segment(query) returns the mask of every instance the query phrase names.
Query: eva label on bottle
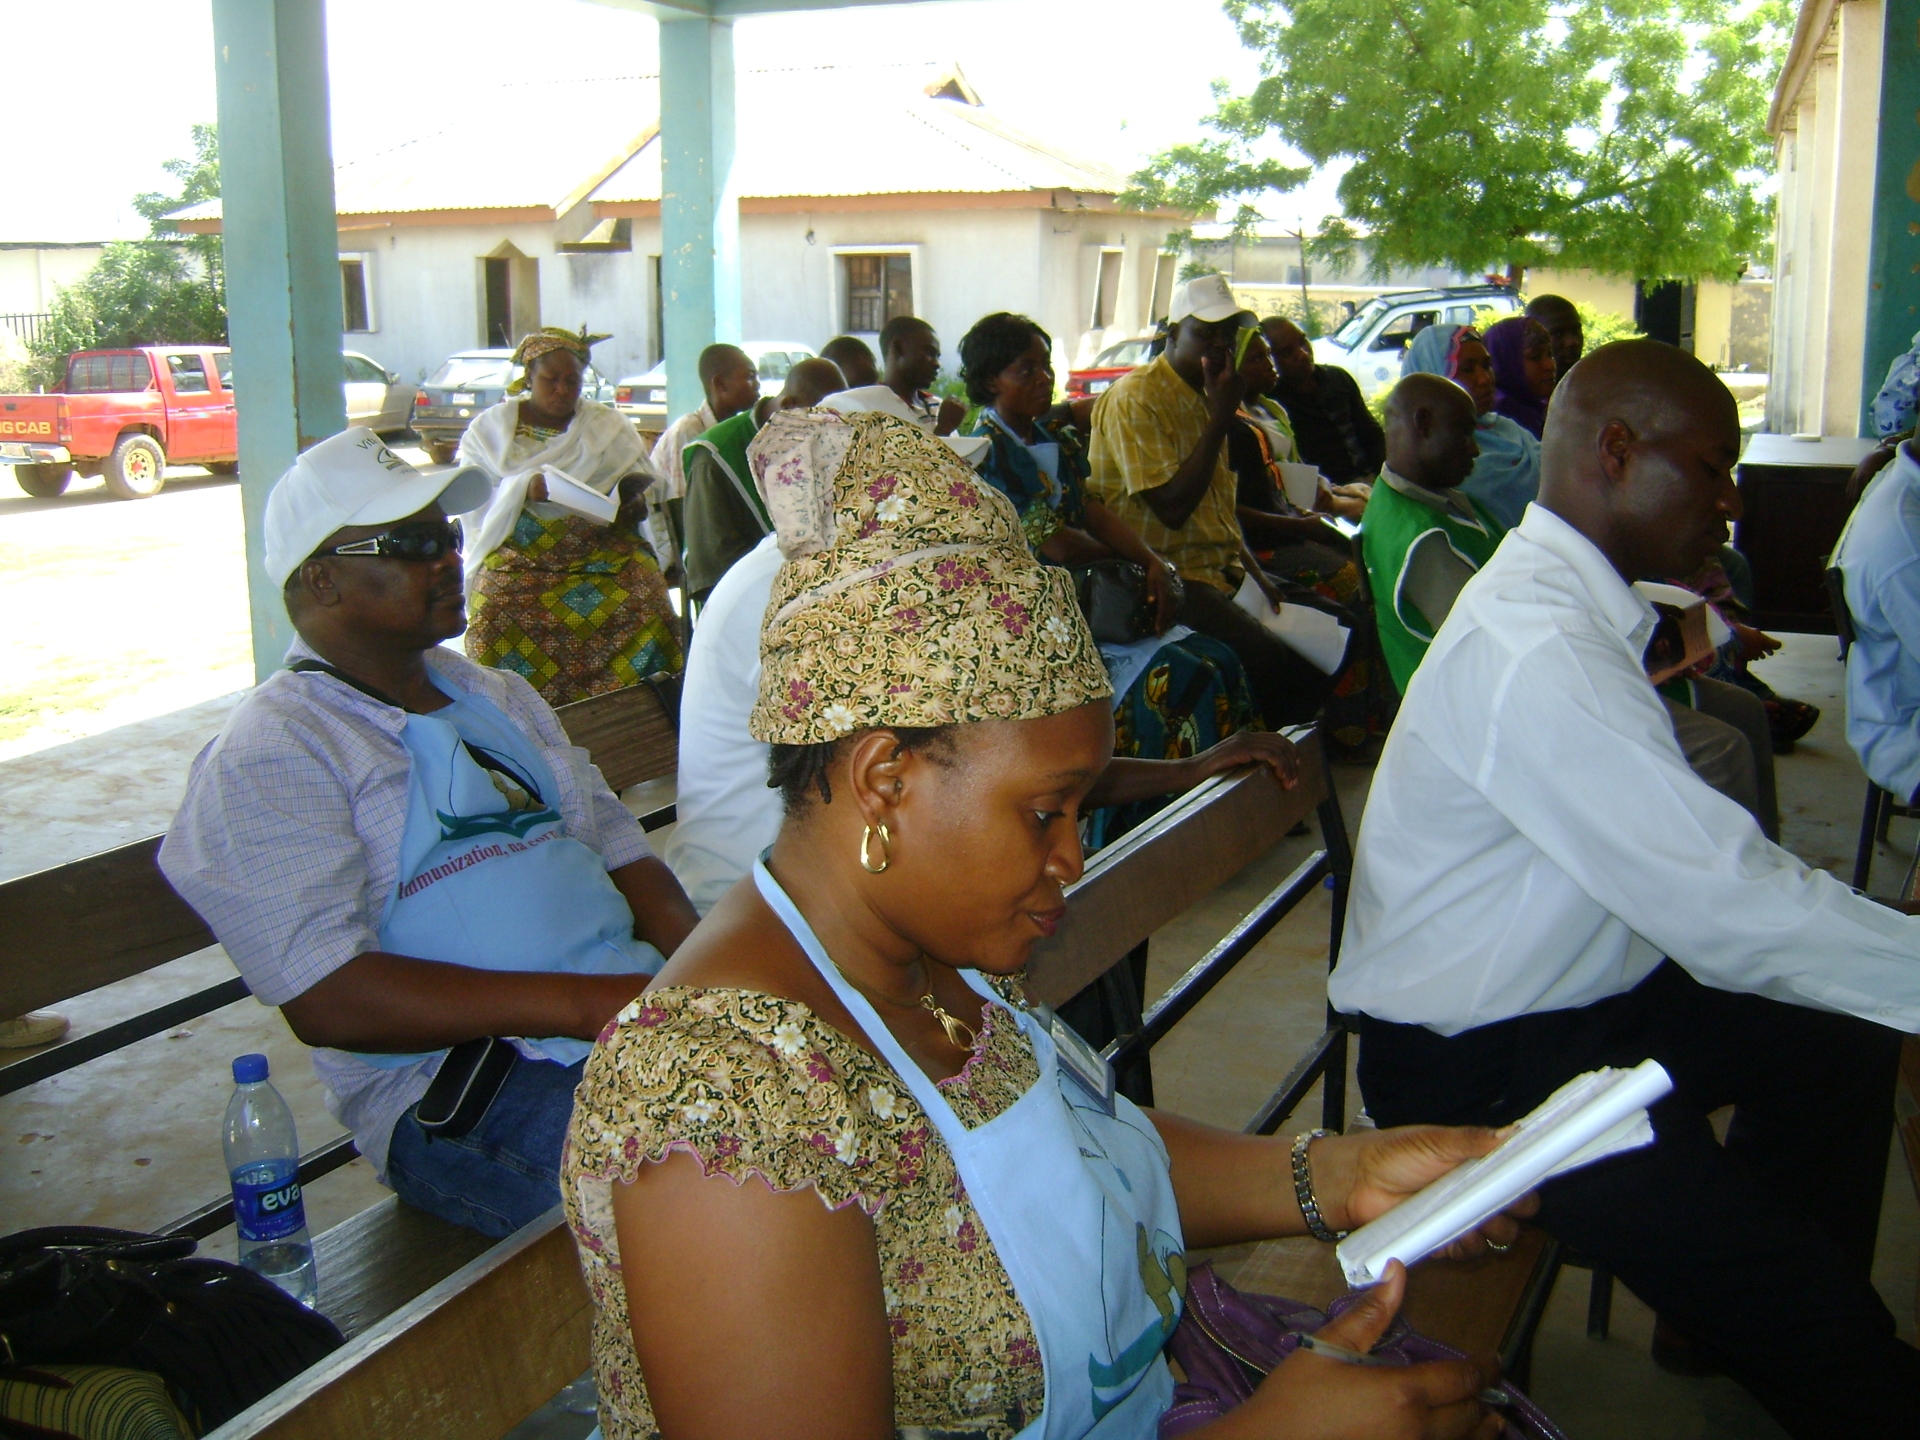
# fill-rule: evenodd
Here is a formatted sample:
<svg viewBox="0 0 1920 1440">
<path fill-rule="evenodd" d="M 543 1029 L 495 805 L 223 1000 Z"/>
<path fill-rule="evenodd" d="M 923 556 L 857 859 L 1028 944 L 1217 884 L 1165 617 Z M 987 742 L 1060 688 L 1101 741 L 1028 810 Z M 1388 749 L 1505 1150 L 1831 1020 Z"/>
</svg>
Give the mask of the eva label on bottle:
<svg viewBox="0 0 1920 1440">
<path fill-rule="evenodd" d="M 255 1180 L 234 1176 L 232 1185 L 236 1226 L 241 1239 L 252 1242 L 280 1240 L 305 1227 L 302 1187 L 295 1176 L 283 1174 Z"/>
</svg>

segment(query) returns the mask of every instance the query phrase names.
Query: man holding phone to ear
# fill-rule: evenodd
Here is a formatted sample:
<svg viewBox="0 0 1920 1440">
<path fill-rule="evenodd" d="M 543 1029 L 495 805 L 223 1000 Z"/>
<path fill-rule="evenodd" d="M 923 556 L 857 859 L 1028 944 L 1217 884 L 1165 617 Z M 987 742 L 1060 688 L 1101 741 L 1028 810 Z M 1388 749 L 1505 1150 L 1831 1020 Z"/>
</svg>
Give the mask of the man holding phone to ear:
<svg viewBox="0 0 1920 1440">
<path fill-rule="evenodd" d="M 466 628 L 458 529 L 447 517 L 485 504 L 487 478 L 471 468 L 422 475 L 359 427 L 310 449 L 275 486 L 266 509 L 266 564 L 299 634 L 287 666 L 250 693 L 198 759 L 159 862 L 172 884 L 205 919 L 261 1002 L 280 1006 L 296 1036 L 312 1046 L 330 1106 L 384 1182 L 417 1207 L 490 1235 L 506 1235 L 558 1203 L 557 1167 L 582 1063 L 596 1036 L 697 923 L 692 907 L 633 819 L 523 677 L 470 662 L 441 644 Z"/>
</svg>

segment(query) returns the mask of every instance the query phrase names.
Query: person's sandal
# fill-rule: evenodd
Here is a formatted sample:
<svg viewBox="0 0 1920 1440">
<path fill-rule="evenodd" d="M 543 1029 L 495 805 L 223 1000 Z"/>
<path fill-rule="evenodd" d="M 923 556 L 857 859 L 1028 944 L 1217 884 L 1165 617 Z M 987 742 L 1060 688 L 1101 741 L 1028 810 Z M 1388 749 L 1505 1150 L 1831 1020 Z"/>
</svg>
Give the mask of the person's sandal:
<svg viewBox="0 0 1920 1440">
<path fill-rule="evenodd" d="M 1808 733 L 1818 721 L 1821 713 L 1818 708 L 1806 702 L 1775 698 L 1764 701 L 1775 756 L 1792 753 L 1796 743 Z"/>
</svg>

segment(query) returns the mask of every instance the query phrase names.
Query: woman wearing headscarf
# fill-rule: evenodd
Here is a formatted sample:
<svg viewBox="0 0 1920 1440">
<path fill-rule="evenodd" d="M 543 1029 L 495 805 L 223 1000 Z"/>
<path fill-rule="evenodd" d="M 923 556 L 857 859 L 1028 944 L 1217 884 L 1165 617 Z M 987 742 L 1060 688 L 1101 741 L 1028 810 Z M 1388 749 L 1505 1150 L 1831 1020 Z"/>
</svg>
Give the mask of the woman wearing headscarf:
<svg viewBox="0 0 1920 1440">
<path fill-rule="evenodd" d="M 1498 321 L 1487 329 L 1483 338 L 1491 360 L 1496 392 L 1494 410 L 1512 420 L 1537 439 L 1542 438 L 1549 398 L 1558 379 L 1550 333 L 1539 321 L 1520 314 Z"/>
<path fill-rule="evenodd" d="M 1100 1069 L 1059 1025 L 1023 999 L 1019 978 L 1035 942 L 1056 928 L 1081 867 L 1078 814 L 1113 751 L 1110 684 L 1065 572 L 1036 561 L 1013 506 L 916 426 L 883 413 L 776 415 L 756 443 L 755 461 L 785 557 L 768 608 L 753 734 L 767 743 L 786 813 L 776 842 L 602 1036 L 577 1096 L 563 1190 L 595 1308 L 594 1357 L 607 1440 L 808 1433 L 885 1440 L 903 1430 L 1029 1440 L 1149 1440 L 1174 1394 L 1162 1347 L 1180 1322 L 1187 1246 L 1306 1231 L 1305 1192 L 1324 1226 L 1350 1227 L 1497 1143 L 1492 1132 L 1431 1128 L 1321 1136 L 1302 1145 L 1306 1180 L 1292 1182 L 1288 1140 L 1247 1137 L 1140 1110 L 1097 1083 Z M 1475 1397 L 1487 1374 L 1473 1366 L 1359 1367 L 1304 1356 L 1283 1361 L 1246 1404 L 1244 1434 L 1494 1434 Z M 1365 1353 L 1400 1302 L 1399 1266 L 1319 1338 Z M 1504 1216 L 1486 1227 L 1497 1244 L 1513 1233 Z"/>
<path fill-rule="evenodd" d="M 593 344 L 607 337 L 549 327 L 526 336 L 514 354 L 524 373 L 508 386 L 508 398 L 477 415 L 460 443 L 459 462 L 481 466 L 495 479 L 489 507 L 463 518 L 470 620 L 464 646 L 476 662 L 519 672 L 554 706 L 636 683 L 657 671 L 682 669 L 682 652 L 659 564 L 640 532 L 644 488 L 654 476 L 643 445 L 629 421 L 607 405 L 580 399 L 581 378 Z"/>
<path fill-rule="evenodd" d="M 1084 490 L 1088 471 L 1083 447 L 1073 429 L 1050 430 L 1044 419 L 1054 404 L 1051 336 L 1028 317 L 1002 312 L 982 318 L 960 342 L 961 374 L 974 409 L 961 433 L 985 437 L 990 444 L 977 473 L 1014 504 L 1029 544 L 1044 564 L 1078 567 L 1119 557 L 1140 566 L 1147 580 L 1158 633 L 1131 643 L 1099 646 L 1115 695 L 1115 754 L 1157 760 L 1190 758 L 1240 730 L 1262 728 L 1243 666 L 1230 647 L 1172 622 L 1174 607 L 1170 568 L 1122 518 Z M 1099 812 L 1088 838 L 1094 848 L 1109 842 L 1163 806 L 1167 796 Z"/>
<path fill-rule="evenodd" d="M 1435 324 L 1417 332 L 1402 358 L 1402 374 L 1431 373 L 1456 381 L 1471 396 L 1478 413 L 1475 434 L 1480 456 L 1461 490 L 1480 503 L 1506 531 L 1515 528 L 1538 491 L 1540 442 L 1513 420 L 1495 410 L 1497 396 L 1491 358 L 1479 332 L 1469 325 Z"/>
</svg>

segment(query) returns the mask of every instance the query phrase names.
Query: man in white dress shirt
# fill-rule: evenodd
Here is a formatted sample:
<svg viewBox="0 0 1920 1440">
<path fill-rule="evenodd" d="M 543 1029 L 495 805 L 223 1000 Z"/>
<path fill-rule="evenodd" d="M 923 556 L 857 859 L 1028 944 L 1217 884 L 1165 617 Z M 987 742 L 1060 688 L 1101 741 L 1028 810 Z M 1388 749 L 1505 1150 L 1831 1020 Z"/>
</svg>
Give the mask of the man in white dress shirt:
<svg viewBox="0 0 1920 1440">
<path fill-rule="evenodd" d="M 1767 841 L 1751 816 L 1690 771 L 1641 659 L 1655 619 L 1628 579 L 1691 572 L 1722 543 L 1741 506 L 1732 473 L 1741 441 L 1734 399 L 1703 364 L 1655 341 L 1631 341 L 1600 348 L 1562 380 L 1546 425 L 1540 498 L 1460 595 L 1410 684 L 1374 781 L 1359 837 L 1347 945 L 1329 986 L 1335 1007 L 1360 1017 L 1362 1090 L 1374 1121 L 1503 1124 L 1524 1115 L 1575 1073 L 1656 1058 L 1672 1073 L 1676 1091 L 1653 1111 L 1657 1142 L 1543 1186 L 1540 1224 L 1583 1254 L 1605 1263 L 1662 1317 L 1665 1346 L 1735 1376 L 1795 1435 L 1910 1436 L 1920 1421 L 1920 1353 L 1904 1343 L 1868 1278 L 1888 1155 L 1899 1032 L 1920 1030 L 1920 922 L 1864 898 Z M 1735 1105 L 1725 1144 L 1716 1142 L 1708 1114 Z"/>
</svg>

